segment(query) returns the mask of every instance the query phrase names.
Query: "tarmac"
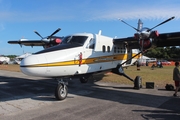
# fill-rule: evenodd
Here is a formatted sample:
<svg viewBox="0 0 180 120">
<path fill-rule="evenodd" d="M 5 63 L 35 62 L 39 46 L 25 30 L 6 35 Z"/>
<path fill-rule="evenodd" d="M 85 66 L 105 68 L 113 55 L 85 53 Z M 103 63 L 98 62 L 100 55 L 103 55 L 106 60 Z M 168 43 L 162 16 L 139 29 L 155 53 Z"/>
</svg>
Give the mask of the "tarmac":
<svg viewBox="0 0 180 120">
<path fill-rule="evenodd" d="M 144 85 L 142 89 L 138 90 L 133 89 L 133 86 L 129 85 L 124 85 L 112 83 L 107 83 L 99 81 L 93 82 L 95 81 L 91 80 L 86 84 L 82 84 L 77 80 L 73 80 L 69 81 L 68 89 L 69 93 L 66 99 L 62 101 L 57 101 L 54 96 L 54 90 L 57 84 L 57 81 L 52 79 L 39 77 L 35 77 L 27 76 L 20 72 L 13 72 L 0 70 L 0 120 L 43 120 L 51 120 L 49 119 L 58 120 L 64 119 L 75 120 L 128 120 L 134 119 L 139 120 L 180 120 L 180 97 L 172 97 L 174 91 L 168 91 L 162 88 L 147 89 Z"/>
</svg>

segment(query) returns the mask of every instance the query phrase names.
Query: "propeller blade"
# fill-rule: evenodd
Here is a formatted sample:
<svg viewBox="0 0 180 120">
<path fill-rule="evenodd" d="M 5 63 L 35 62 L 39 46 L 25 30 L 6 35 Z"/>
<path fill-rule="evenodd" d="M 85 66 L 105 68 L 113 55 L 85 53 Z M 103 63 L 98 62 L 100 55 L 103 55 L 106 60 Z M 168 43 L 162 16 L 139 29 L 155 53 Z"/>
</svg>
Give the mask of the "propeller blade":
<svg viewBox="0 0 180 120">
<path fill-rule="evenodd" d="M 58 29 L 51 34 L 48 38 L 52 36 L 61 30 L 59 27 Z"/>
<path fill-rule="evenodd" d="M 43 39 L 43 37 L 36 31 L 34 31 L 35 33 Z"/>
<path fill-rule="evenodd" d="M 121 19 L 119 19 L 119 20 L 129 26 L 134 29 L 138 32 L 140 32 L 138 29 L 130 25 Z"/>
<path fill-rule="evenodd" d="M 157 27 L 171 20 L 175 18 L 174 16 L 166 20 L 152 28 L 146 31 L 148 32 Z"/>
</svg>

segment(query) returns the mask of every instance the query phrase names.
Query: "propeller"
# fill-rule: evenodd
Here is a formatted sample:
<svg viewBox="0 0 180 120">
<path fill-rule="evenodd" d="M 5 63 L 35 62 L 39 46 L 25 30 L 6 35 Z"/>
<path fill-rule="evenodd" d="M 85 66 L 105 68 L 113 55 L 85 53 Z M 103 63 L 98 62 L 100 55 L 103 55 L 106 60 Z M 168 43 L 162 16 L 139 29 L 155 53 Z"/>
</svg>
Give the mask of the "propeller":
<svg viewBox="0 0 180 120">
<path fill-rule="evenodd" d="M 127 23 L 121 19 L 119 19 L 119 20 L 129 26 L 134 29 L 138 32 L 139 32 L 141 31 Z"/>
<path fill-rule="evenodd" d="M 147 32 L 149 32 L 153 29 L 171 20 L 175 18 L 175 16 L 172 17 L 166 20 L 155 26 L 150 29 L 147 30 Z M 119 20 L 129 26 L 134 29 L 138 32 L 140 32 L 140 30 L 130 25 L 121 19 L 119 19 Z"/>
<path fill-rule="evenodd" d="M 36 31 L 34 31 L 35 33 L 43 39 L 43 37 Z"/>
<path fill-rule="evenodd" d="M 143 33 L 143 32 L 143 30 L 142 32 L 140 28 L 139 30 L 140 26 L 140 21 L 142 23 L 139 19 L 138 25 L 138 29 L 134 27 L 130 25 L 124 21 L 120 19 L 119 20 L 129 26 L 134 29 L 138 32 L 140 32 L 141 33 L 143 34 L 139 34 L 140 33 L 134 34 L 136 35 L 140 35 L 144 36 L 142 35 L 144 34 L 145 38 L 144 37 L 141 42 L 142 42 L 141 45 L 142 43 L 141 49 L 142 55 L 143 57 L 143 53 L 147 51 L 145 50 L 146 51 L 143 50 L 144 46 L 145 39 L 146 38 L 148 38 L 153 34 L 151 33 L 156 33 L 156 31 L 150 33 L 149 32 L 153 29 L 171 20 L 175 18 L 174 16 L 162 22 L 155 26 L 150 29 L 148 29 L 145 31 L 149 33 L 146 33 Z"/>
<path fill-rule="evenodd" d="M 62 29 L 59 28 L 55 31 L 49 36 L 46 38 L 48 39 L 54 35 Z M 35 33 L 43 39 L 43 37 L 36 31 L 34 31 Z"/>
<path fill-rule="evenodd" d="M 147 30 L 147 32 L 148 32 L 157 27 L 171 20 L 175 18 L 174 16 L 164 21 L 152 28 Z"/>
<path fill-rule="evenodd" d="M 48 35 L 48 38 L 51 37 L 61 30 L 59 27 L 57 30 L 53 32 L 49 37 Z"/>
</svg>

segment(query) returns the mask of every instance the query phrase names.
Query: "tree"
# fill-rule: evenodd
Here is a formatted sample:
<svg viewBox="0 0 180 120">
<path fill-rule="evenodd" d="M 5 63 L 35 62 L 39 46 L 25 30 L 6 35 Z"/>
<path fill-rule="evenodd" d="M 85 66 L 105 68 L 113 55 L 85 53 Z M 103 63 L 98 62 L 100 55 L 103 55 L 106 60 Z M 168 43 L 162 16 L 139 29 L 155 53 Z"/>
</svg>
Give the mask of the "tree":
<svg viewBox="0 0 180 120">
<path fill-rule="evenodd" d="M 171 47 L 161 47 L 149 49 L 144 55 L 152 58 L 163 59 L 180 59 L 180 48 L 178 47 L 173 47 L 175 46 Z"/>
</svg>

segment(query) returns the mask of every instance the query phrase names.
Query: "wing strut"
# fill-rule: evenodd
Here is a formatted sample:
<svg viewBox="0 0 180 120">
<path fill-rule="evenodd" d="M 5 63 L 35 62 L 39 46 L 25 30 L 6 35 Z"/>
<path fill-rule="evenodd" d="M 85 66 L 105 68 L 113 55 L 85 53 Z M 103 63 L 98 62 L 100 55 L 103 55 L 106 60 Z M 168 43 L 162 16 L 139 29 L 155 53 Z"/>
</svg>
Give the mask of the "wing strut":
<svg viewBox="0 0 180 120">
<path fill-rule="evenodd" d="M 136 76 L 136 77 L 137 78 L 133 79 L 127 75 L 125 73 L 123 69 L 122 65 L 126 63 L 140 54 L 144 52 L 147 52 L 145 51 L 140 51 L 140 52 L 132 57 L 121 64 L 117 65 L 117 67 L 111 71 L 113 72 L 113 73 L 124 76 L 125 77 L 131 81 L 134 82 L 134 89 L 140 89 L 142 86 L 142 78 L 140 76 Z"/>
<path fill-rule="evenodd" d="M 127 60 L 121 64 L 120 63 L 121 66 L 134 58 L 140 54 L 144 52 L 142 51 L 141 51 L 135 55 Z"/>
</svg>

